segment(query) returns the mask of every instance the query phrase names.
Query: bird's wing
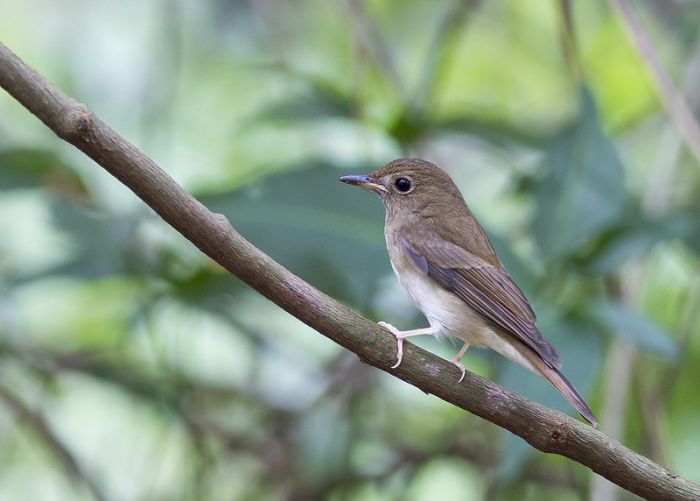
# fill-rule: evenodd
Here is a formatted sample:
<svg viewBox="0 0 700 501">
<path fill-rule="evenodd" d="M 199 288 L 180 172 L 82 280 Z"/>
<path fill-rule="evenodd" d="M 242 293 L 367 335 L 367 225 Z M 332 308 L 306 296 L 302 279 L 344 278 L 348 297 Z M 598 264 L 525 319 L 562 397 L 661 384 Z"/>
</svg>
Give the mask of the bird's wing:
<svg viewBox="0 0 700 501">
<path fill-rule="evenodd" d="M 428 276 L 438 284 L 456 295 L 475 311 L 509 334 L 513 336 L 537 353 L 542 359 L 553 367 L 560 368 L 562 364 L 560 357 L 553 346 L 545 339 L 535 325 L 536 317 L 526 298 L 502 266 L 495 266 L 458 245 L 441 238 L 436 234 L 421 234 L 419 238 L 401 237 L 401 250 L 416 266 L 422 273 Z"/>
</svg>

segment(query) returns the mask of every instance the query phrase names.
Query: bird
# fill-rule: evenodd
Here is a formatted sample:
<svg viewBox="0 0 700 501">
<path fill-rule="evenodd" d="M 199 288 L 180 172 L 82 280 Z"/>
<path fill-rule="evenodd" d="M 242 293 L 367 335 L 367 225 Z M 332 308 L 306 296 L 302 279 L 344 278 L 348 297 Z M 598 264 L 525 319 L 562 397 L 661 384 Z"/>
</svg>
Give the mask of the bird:
<svg viewBox="0 0 700 501">
<path fill-rule="evenodd" d="M 365 188 L 377 194 L 385 206 L 385 239 L 392 268 L 400 283 L 429 323 L 429 327 L 403 331 L 386 322 L 378 323 L 397 338 L 397 363 L 391 368 L 397 368 L 403 360 L 403 343 L 406 338 L 422 335 L 460 339 L 464 344 L 450 361 L 461 370 L 460 384 L 466 373 L 461 361 L 470 346 L 489 348 L 549 381 L 589 423 L 597 427 L 597 420 L 581 395 L 561 372 L 562 360 L 556 349 L 544 337 L 536 325 L 536 315 L 525 296 L 501 263 L 487 235 L 468 207 L 455 183 L 446 172 L 434 164 L 422 159 L 406 158 L 392 161 L 370 174 L 342 176 L 339 181 Z"/>
</svg>

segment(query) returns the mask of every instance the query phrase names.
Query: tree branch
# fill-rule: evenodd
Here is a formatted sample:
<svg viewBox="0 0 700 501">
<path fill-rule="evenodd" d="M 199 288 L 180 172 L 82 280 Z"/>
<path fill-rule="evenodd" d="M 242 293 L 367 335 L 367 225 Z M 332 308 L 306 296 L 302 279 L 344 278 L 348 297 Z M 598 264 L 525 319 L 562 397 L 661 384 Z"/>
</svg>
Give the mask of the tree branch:
<svg viewBox="0 0 700 501">
<path fill-rule="evenodd" d="M 627 0 L 608 0 L 611 4 L 626 27 L 640 55 L 647 64 L 662 103 L 671 121 L 678 133 L 683 139 L 698 163 L 700 163 L 700 126 L 682 93 L 677 89 L 660 60 L 631 3 Z"/>
<path fill-rule="evenodd" d="M 0 44 L 0 86 L 40 119 L 60 137 L 76 146 L 129 188 L 168 223 L 215 261 L 269 299 L 320 333 L 354 353 L 364 362 L 387 372 L 433 395 L 481 417 L 516 434 L 541 451 L 563 455 L 586 466 L 624 488 L 648 499 L 673 500 L 700 499 L 700 487 L 625 447 L 596 429 L 509 391 L 468 371 L 464 383 L 458 384 L 459 371 L 453 364 L 408 343 L 403 362 L 396 370 L 391 368 L 395 360 L 395 339 L 375 323 L 363 317 L 306 283 L 256 248 L 235 231 L 225 217 L 212 213 L 183 189 L 148 157 L 124 139 L 83 105 L 66 96 Z"/>
<path fill-rule="evenodd" d="M 389 45 L 372 19 L 365 12 L 366 6 L 359 0 L 345 0 L 344 5 L 348 13 L 355 36 L 360 47 L 374 62 L 380 71 L 394 87 L 399 96 L 404 97 L 405 92 L 402 81 L 396 61 Z"/>
<path fill-rule="evenodd" d="M 0 386 L 0 401 L 4 402 L 24 424 L 29 425 L 43 441 L 49 451 L 54 455 L 68 475 L 77 483 L 83 483 L 96 501 L 103 501 L 107 499 L 95 480 L 89 475 L 71 451 L 56 434 L 42 414 L 33 410 L 20 398 L 7 388 Z"/>
</svg>

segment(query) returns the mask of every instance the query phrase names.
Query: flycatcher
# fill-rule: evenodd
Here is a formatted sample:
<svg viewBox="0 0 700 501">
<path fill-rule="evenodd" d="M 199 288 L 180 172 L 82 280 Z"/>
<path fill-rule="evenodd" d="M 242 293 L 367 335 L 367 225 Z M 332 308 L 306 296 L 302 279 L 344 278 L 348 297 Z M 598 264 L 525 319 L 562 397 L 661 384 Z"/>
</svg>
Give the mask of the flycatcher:
<svg viewBox="0 0 700 501">
<path fill-rule="evenodd" d="M 429 322 L 430 327 L 402 332 L 388 323 L 378 322 L 397 338 L 398 350 L 396 368 L 401 364 L 404 338 L 420 335 L 432 335 L 459 338 L 464 344 L 452 361 L 462 372 L 460 383 L 466 374 L 461 361 L 469 346 L 487 347 L 547 379 L 592 425 L 597 426 L 597 419 L 574 387 L 560 372 L 562 361 L 556 350 L 542 335 L 536 325 L 536 316 L 525 297 L 502 265 L 484 231 L 465 203 L 458 189 L 447 173 L 431 163 L 418 159 L 400 159 L 391 162 L 371 174 L 340 177 L 342 182 L 367 188 L 379 196 L 386 209 L 385 238 L 392 267 L 401 284 Z"/>
</svg>

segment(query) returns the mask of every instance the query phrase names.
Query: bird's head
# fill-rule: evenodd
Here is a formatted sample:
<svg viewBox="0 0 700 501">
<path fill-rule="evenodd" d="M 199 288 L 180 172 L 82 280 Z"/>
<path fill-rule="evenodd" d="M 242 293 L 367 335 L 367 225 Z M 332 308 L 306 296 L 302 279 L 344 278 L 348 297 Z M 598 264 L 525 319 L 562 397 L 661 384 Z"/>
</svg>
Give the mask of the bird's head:
<svg viewBox="0 0 700 501">
<path fill-rule="evenodd" d="M 441 210 L 452 212 L 454 207 L 464 206 L 464 202 L 458 189 L 447 173 L 435 165 L 424 160 L 408 158 L 395 160 L 369 174 L 344 176 L 339 179 L 346 184 L 357 185 L 375 192 L 382 200 L 389 216 L 405 214 L 438 216 Z"/>
</svg>

